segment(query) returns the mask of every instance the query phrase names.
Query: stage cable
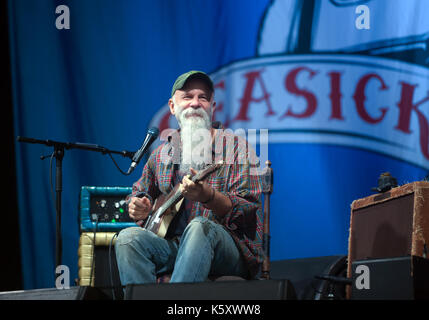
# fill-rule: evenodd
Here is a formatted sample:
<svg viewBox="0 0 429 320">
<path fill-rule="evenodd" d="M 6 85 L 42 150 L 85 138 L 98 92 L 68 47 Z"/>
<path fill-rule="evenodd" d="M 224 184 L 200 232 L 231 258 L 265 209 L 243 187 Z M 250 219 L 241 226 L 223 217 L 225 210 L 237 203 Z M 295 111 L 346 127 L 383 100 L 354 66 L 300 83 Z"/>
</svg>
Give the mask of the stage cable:
<svg viewBox="0 0 429 320">
<path fill-rule="evenodd" d="M 118 230 L 112 237 L 112 238 L 109 245 L 109 265 L 110 275 L 110 279 L 112 290 L 112 294 L 113 300 L 116 300 L 115 289 L 113 278 L 112 265 L 112 254 L 111 254 L 114 238 L 118 236 L 119 232 Z"/>
<path fill-rule="evenodd" d="M 95 265 L 95 260 L 96 256 L 95 252 L 96 240 L 96 233 L 98 225 L 98 215 L 96 218 L 94 230 L 93 237 L 93 246 L 92 259 L 92 263 L 90 275 L 89 287 L 93 286 L 92 285 L 92 279 L 94 271 Z M 95 286 L 95 281 L 94 284 Z"/>
</svg>

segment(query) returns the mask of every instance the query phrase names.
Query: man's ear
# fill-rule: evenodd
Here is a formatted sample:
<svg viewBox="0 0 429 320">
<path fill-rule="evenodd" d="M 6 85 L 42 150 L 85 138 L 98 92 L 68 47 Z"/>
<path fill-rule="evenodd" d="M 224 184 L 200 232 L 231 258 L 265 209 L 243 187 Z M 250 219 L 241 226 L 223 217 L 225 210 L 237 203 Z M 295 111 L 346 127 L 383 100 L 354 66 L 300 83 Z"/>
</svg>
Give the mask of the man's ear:
<svg viewBox="0 0 429 320">
<path fill-rule="evenodd" d="M 170 110 L 171 114 L 174 115 L 175 113 L 174 107 L 174 103 L 172 98 L 170 98 L 168 102 L 168 103 Z"/>
</svg>

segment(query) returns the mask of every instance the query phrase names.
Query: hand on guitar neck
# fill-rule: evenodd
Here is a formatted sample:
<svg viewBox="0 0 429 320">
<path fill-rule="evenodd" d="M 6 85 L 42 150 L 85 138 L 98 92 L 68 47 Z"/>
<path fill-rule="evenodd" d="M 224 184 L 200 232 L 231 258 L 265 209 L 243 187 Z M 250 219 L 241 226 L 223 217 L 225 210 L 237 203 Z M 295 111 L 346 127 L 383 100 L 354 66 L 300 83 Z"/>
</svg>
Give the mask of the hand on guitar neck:
<svg viewBox="0 0 429 320">
<path fill-rule="evenodd" d="M 193 176 L 197 175 L 198 172 L 191 167 L 191 175 L 186 175 L 182 180 L 180 187 L 183 195 L 187 200 L 201 202 L 203 203 L 209 201 L 212 196 L 213 190 L 208 184 L 203 181 L 194 182 L 191 180 Z"/>
</svg>

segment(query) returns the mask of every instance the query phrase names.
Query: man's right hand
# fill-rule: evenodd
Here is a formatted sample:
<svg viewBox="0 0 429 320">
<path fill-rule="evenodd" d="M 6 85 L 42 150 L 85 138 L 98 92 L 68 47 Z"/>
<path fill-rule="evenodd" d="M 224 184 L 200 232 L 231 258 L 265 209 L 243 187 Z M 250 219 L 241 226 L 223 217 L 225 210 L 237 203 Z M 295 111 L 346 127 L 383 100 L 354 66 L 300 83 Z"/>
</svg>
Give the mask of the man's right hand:
<svg viewBox="0 0 429 320">
<path fill-rule="evenodd" d="M 136 221 L 141 220 L 145 220 L 152 209 L 152 206 L 150 200 L 146 197 L 141 198 L 135 197 L 133 197 L 129 203 L 128 205 L 128 209 L 129 215 L 132 219 Z"/>
</svg>

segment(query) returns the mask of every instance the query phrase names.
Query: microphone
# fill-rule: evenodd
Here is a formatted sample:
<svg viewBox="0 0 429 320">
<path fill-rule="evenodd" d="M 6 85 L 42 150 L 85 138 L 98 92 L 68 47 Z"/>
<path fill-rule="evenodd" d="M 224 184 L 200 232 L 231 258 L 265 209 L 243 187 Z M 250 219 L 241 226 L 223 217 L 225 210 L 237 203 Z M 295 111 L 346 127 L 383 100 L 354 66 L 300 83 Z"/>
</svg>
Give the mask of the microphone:
<svg viewBox="0 0 429 320">
<path fill-rule="evenodd" d="M 132 162 L 128 170 L 127 175 L 131 173 L 135 168 L 138 164 L 145 153 L 152 143 L 155 141 L 159 134 L 159 129 L 155 127 L 151 127 L 148 131 L 144 141 L 142 145 L 138 151 L 133 155 Z"/>
</svg>

